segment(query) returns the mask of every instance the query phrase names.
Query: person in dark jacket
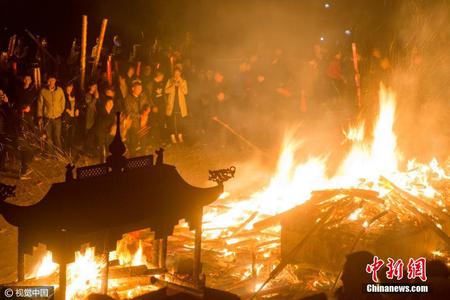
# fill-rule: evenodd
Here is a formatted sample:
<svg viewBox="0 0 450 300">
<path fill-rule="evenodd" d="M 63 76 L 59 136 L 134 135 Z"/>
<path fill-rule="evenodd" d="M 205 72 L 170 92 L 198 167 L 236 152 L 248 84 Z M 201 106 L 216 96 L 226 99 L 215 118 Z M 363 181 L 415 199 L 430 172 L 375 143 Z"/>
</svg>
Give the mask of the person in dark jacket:
<svg viewBox="0 0 450 300">
<path fill-rule="evenodd" d="M 88 91 L 85 96 L 85 102 L 84 100 L 85 110 L 85 137 L 86 135 L 85 143 L 85 147 L 88 152 L 92 154 L 97 145 L 95 130 L 94 126 L 97 118 L 97 109 L 99 101 L 99 94 L 98 90 L 97 83 L 93 82 L 89 86 Z"/>
<path fill-rule="evenodd" d="M 104 103 L 99 109 L 97 122 L 96 127 L 97 138 L 99 143 L 100 153 L 100 161 L 103 162 L 105 161 L 108 147 L 111 142 L 113 137 L 112 132 L 112 128 L 115 123 L 115 115 L 113 110 L 114 102 L 112 98 L 107 98 Z"/>
<path fill-rule="evenodd" d="M 131 93 L 125 98 L 125 105 L 126 115 L 130 117 L 131 121 L 131 127 L 129 131 L 129 138 L 128 140 L 131 152 L 134 151 L 138 144 L 138 138 L 137 134 L 139 129 L 140 123 L 140 114 L 145 104 L 150 104 L 147 98 L 143 92 L 142 84 L 139 80 L 134 81 L 131 89 Z"/>
<path fill-rule="evenodd" d="M 0 89 L 0 170 L 5 170 L 5 161 L 6 153 L 9 149 L 20 159 L 21 165 L 19 177 L 22 180 L 31 178 L 29 176 L 33 170 L 29 168 L 29 165 L 33 159 L 33 154 L 29 146 L 24 137 L 24 129 L 21 123 L 21 119 L 18 112 L 15 110 L 9 101 L 7 95 Z"/>
<path fill-rule="evenodd" d="M 25 126 L 29 129 L 33 129 L 35 113 L 36 113 L 36 104 L 37 94 L 30 75 L 25 75 L 23 78 L 23 85 L 20 86 L 16 93 L 16 109 L 22 112 L 22 118 Z"/>
<path fill-rule="evenodd" d="M 164 75 L 161 71 L 157 71 L 152 81 L 151 88 L 150 98 L 150 102 L 153 103 L 152 112 L 153 117 L 151 118 L 152 124 L 154 131 L 155 136 L 158 141 L 158 143 L 161 142 L 164 134 L 165 122 L 166 119 L 165 116 L 166 96 L 164 91 L 165 89 L 165 84 Z"/>
<path fill-rule="evenodd" d="M 74 87 L 73 83 L 68 83 L 65 88 L 65 95 L 66 101 L 65 110 L 63 114 L 63 118 L 64 146 L 67 151 L 72 151 L 75 145 L 77 130 L 79 122 L 78 122 L 80 114 L 79 105 L 78 99 L 76 99 L 74 91 Z"/>
</svg>

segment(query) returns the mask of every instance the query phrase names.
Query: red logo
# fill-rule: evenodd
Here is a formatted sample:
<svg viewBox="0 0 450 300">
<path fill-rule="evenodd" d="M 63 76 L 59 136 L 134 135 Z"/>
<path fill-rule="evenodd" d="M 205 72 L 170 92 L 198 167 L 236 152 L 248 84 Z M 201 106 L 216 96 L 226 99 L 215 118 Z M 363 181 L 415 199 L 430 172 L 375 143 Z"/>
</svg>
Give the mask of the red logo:
<svg viewBox="0 0 450 300">
<path fill-rule="evenodd" d="M 372 274 L 372 279 L 374 282 L 378 282 L 378 277 L 377 273 L 380 268 L 384 265 L 384 261 L 380 259 L 376 256 L 374 256 L 373 263 L 366 266 L 366 272 Z"/>
<path fill-rule="evenodd" d="M 407 274 L 408 279 L 411 279 L 420 278 L 424 283 L 427 279 L 426 272 L 426 259 L 422 257 L 419 258 L 415 260 L 412 258 L 410 258 L 407 267 L 408 276 Z"/>
<path fill-rule="evenodd" d="M 421 257 L 417 259 L 410 258 L 407 265 L 407 278 L 411 280 L 418 278 L 424 282 L 427 280 L 426 271 L 426 258 Z M 391 280 L 395 278 L 397 280 L 401 280 L 404 275 L 404 262 L 400 259 L 395 260 L 392 258 L 388 258 L 386 266 L 387 268 L 386 274 L 386 278 Z M 366 272 L 372 275 L 372 279 L 374 282 L 378 282 L 378 272 L 382 267 L 384 265 L 384 261 L 375 255 L 371 264 L 367 264 L 366 268 Z"/>
<path fill-rule="evenodd" d="M 391 280 L 394 279 L 395 276 L 397 280 L 401 280 L 403 277 L 403 270 L 404 264 L 402 260 L 400 259 L 396 260 L 398 261 L 393 261 L 395 260 L 391 258 L 388 258 L 388 262 L 386 266 L 387 266 L 388 270 L 386 273 L 386 277 Z"/>
</svg>

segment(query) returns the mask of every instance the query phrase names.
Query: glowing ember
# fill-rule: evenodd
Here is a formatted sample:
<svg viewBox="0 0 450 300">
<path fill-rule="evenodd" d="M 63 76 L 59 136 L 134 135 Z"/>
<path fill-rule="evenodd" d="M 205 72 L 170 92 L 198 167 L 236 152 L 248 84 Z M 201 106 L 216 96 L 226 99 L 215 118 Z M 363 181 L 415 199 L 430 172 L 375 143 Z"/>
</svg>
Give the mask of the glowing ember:
<svg viewBox="0 0 450 300">
<path fill-rule="evenodd" d="M 143 255 L 142 240 L 139 240 L 139 245 L 138 249 L 134 255 L 134 256 L 131 263 L 132 266 L 146 265 L 147 264 L 147 260 L 145 255 Z"/>
<path fill-rule="evenodd" d="M 326 176 L 327 166 L 327 159 L 318 157 L 312 158 L 302 163 L 295 160 L 295 154 L 301 145 L 299 142 L 287 141 L 284 146 L 279 159 L 277 171 L 266 188 L 252 195 L 249 199 L 237 201 L 226 200 L 222 200 L 225 209 L 211 208 L 206 211 L 203 218 L 205 231 L 204 238 L 211 239 L 230 236 L 233 228 L 251 219 L 243 229 L 252 229 L 252 224 L 269 216 L 280 213 L 305 202 L 311 197 L 311 192 L 315 190 L 334 188 L 362 188 L 378 191 L 382 197 L 389 191 L 378 183 L 381 177 L 388 178 L 402 189 L 413 195 L 422 196 L 439 200 L 439 193 L 429 184 L 429 178 L 449 179 L 435 158 L 427 165 L 411 160 L 405 172 L 401 172 L 398 168 L 400 157 L 397 147 L 397 139 L 393 129 L 395 120 L 396 102 L 395 93 L 381 85 L 379 96 L 379 113 L 371 137 L 365 133 L 365 122 L 361 122 L 355 126 L 349 128 L 344 135 L 353 146 L 333 177 Z M 360 216 L 361 210 L 357 210 L 349 216 L 349 220 L 357 220 Z M 232 244 L 236 239 L 228 239 L 227 244 Z"/>
<path fill-rule="evenodd" d="M 59 265 L 53 262 L 53 260 L 52 253 L 48 250 L 37 266 L 34 273 L 31 275 L 27 276 L 27 278 L 38 278 L 47 276 L 57 272 Z"/>
<path fill-rule="evenodd" d="M 132 254 L 129 248 L 129 245 L 135 245 L 136 241 L 129 235 L 125 235 L 123 239 L 119 241 L 117 245 L 117 249 L 114 255 L 119 261 L 120 265 L 129 265 L 133 266 L 146 265 L 148 264 L 145 256 L 143 250 L 142 240 L 139 240 L 137 250 Z"/>
<path fill-rule="evenodd" d="M 91 293 L 100 292 L 101 284 L 101 271 L 105 266 L 105 262 L 101 258 L 95 257 L 95 247 L 85 249 L 84 253 L 78 252 L 75 253 L 75 262 L 68 265 L 67 272 L 68 277 L 67 280 L 67 286 L 66 295 L 67 299 L 83 299 Z"/>
<path fill-rule="evenodd" d="M 359 208 L 357 209 L 351 214 L 350 215 L 348 218 L 349 220 L 354 221 L 358 220 L 363 209 L 364 208 Z"/>
</svg>

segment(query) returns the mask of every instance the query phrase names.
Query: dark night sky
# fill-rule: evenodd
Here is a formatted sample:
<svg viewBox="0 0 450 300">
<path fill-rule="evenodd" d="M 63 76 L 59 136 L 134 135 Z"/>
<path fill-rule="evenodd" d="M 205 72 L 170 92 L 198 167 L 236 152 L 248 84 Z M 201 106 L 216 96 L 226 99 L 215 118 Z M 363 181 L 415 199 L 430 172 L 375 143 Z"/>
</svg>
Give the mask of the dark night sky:
<svg viewBox="0 0 450 300">
<path fill-rule="evenodd" d="M 282 43 L 293 39 L 314 40 L 324 33 L 334 37 L 343 38 L 343 29 L 352 28 L 355 34 L 361 36 L 369 32 L 386 32 L 397 1 L 367 0 L 354 1 L 348 0 L 333 1 L 311 0 L 250 0 L 244 1 L 224 0 L 100 0 L 58 0 L 27 1 L 13 0 L 0 0 L 1 6 L 0 16 L 2 26 L 8 28 L 2 30 L 3 42 L 11 32 L 21 33 L 25 27 L 37 34 L 41 34 L 49 38 L 50 46 L 62 52 L 69 48 L 72 38 L 80 36 L 81 14 L 89 14 L 89 40 L 91 45 L 98 34 L 102 17 L 107 17 L 109 21 L 107 32 L 109 41 L 113 33 L 119 33 L 125 40 L 134 41 L 139 37 L 141 30 L 149 40 L 157 35 L 167 38 L 179 38 L 187 31 L 193 31 L 196 39 L 221 46 L 230 47 L 260 37 Z M 324 9 L 324 3 L 331 3 L 331 9 Z"/>
</svg>

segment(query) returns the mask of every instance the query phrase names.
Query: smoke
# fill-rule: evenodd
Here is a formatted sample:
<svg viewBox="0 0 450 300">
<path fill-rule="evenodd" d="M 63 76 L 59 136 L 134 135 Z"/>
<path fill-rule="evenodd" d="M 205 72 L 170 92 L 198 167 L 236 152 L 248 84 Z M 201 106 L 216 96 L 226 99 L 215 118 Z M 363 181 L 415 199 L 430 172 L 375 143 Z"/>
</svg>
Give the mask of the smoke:
<svg viewBox="0 0 450 300">
<path fill-rule="evenodd" d="M 450 142 L 449 125 L 449 96 L 450 67 L 448 55 L 450 31 L 448 1 L 425 1 L 417 0 L 383 5 L 381 1 L 364 1 L 360 4 L 344 3 L 332 3 L 333 7 L 340 5 L 339 15 L 325 15 L 320 1 L 314 3 L 251 1 L 237 5 L 233 1 L 216 5 L 207 22 L 213 25 L 201 31 L 201 37 L 209 42 L 209 49 L 204 49 L 203 66 L 213 71 L 219 70 L 224 76 L 232 102 L 237 96 L 233 93 L 243 85 L 238 69 L 246 62 L 250 65 L 250 76 L 264 75 L 267 81 L 276 80 L 268 68 L 277 48 L 283 49 L 283 57 L 290 79 L 286 84 L 292 96 L 286 98 L 276 95 L 266 99 L 262 96 L 259 100 L 268 107 L 264 115 L 252 113 L 245 105 L 231 105 L 222 119 L 252 142 L 270 153 L 279 148 L 287 130 L 297 128 L 298 138 L 305 140 L 303 156 L 332 154 L 331 162 L 339 161 L 345 151 L 341 146 L 343 129 L 353 120 L 339 107 L 337 111 L 317 110 L 304 115 L 299 113 L 301 91 L 305 89 L 314 76 L 309 64 L 313 56 L 313 45 L 320 44 L 327 61 L 338 50 L 342 51 L 344 70 L 349 87 L 342 106 L 352 106 L 355 100 L 350 41 L 356 41 L 364 62 L 370 59 L 372 47 L 382 48 L 382 55 L 389 58 L 391 66 L 389 82 L 383 82 L 396 92 L 398 104 L 395 129 L 398 136 L 399 147 L 406 159 L 415 157 L 422 161 L 429 161 L 433 156 L 441 160 L 447 159 Z M 346 38 L 343 33 L 345 28 L 360 28 L 353 31 L 354 35 Z M 227 131 L 226 142 L 240 142 Z M 361 68 L 361 76 L 368 78 L 367 70 Z M 377 108 L 376 98 L 368 99 Z M 379 82 L 373 82 L 369 85 L 379 86 Z M 320 36 L 325 36 L 325 41 L 320 42 Z"/>
<path fill-rule="evenodd" d="M 397 59 L 396 66 L 393 71 L 392 86 L 397 93 L 398 107 L 398 123 L 399 139 L 401 149 L 411 156 L 424 160 L 428 160 L 434 156 L 444 160 L 448 158 L 450 146 L 450 100 L 450 69 L 449 58 L 450 36 L 450 11 L 448 1 L 404 1 L 397 14 L 395 26 L 398 33 L 391 55 Z"/>
</svg>

